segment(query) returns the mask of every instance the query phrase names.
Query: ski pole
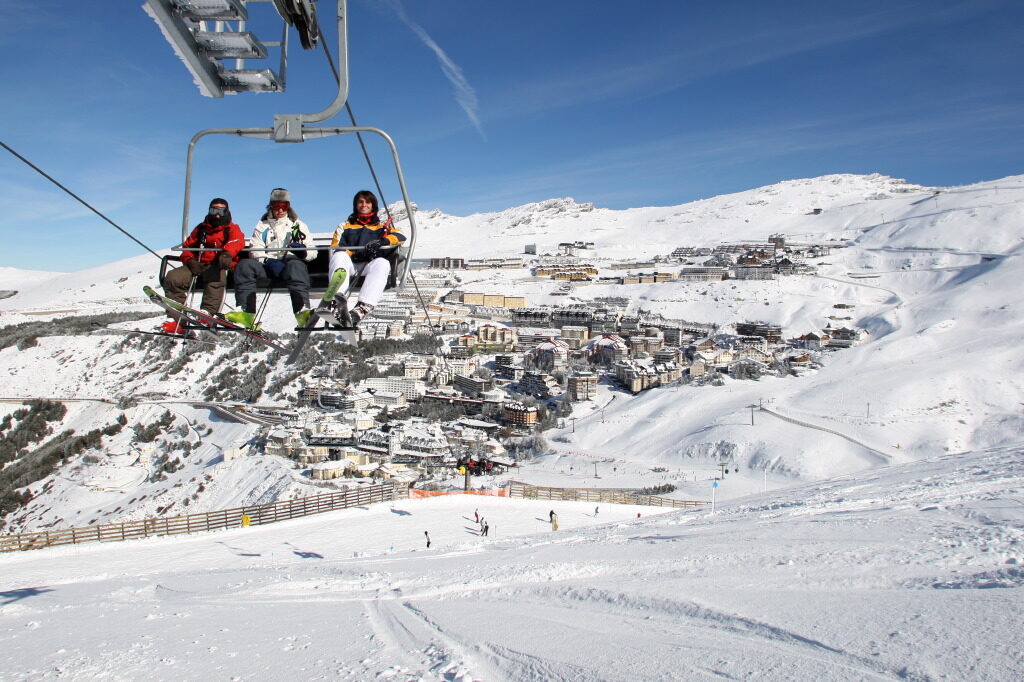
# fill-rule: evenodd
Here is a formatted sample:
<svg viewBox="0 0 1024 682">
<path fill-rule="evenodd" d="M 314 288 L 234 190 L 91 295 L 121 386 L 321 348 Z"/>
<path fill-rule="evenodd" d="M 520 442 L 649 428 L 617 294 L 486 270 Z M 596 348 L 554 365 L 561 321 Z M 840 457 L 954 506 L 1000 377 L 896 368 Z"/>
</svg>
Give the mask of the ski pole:
<svg viewBox="0 0 1024 682">
<path fill-rule="evenodd" d="M 256 312 L 253 324 L 258 326 L 269 300 L 269 299 L 274 287 L 274 282 L 272 277 L 270 279 L 265 296 Z"/>
<path fill-rule="evenodd" d="M 186 299 L 188 302 L 189 307 L 195 307 L 193 304 L 192 298 L 198 276 L 194 275 L 191 279 Z"/>
</svg>

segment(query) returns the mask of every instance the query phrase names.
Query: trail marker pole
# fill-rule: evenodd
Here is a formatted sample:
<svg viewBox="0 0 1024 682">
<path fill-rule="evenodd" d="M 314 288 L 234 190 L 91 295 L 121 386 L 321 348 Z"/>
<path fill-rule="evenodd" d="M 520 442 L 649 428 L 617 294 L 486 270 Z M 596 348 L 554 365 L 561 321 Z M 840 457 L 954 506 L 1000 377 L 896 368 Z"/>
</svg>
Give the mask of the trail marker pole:
<svg viewBox="0 0 1024 682">
<path fill-rule="evenodd" d="M 711 513 L 713 514 L 715 511 L 715 496 L 716 490 L 719 484 L 717 480 L 712 483 L 712 506 Z"/>
</svg>

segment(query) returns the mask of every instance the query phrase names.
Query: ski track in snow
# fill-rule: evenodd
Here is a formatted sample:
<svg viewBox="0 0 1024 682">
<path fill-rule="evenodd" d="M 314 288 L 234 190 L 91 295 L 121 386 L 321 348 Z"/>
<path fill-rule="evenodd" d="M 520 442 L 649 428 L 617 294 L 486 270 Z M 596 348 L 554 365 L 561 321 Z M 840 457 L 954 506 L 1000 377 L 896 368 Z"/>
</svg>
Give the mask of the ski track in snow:
<svg viewBox="0 0 1024 682">
<path fill-rule="evenodd" d="M 194 679 L 197 664 L 204 676 L 254 679 L 287 674 L 312 679 L 535 680 L 817 678 L 833 680 L 1003 679 L 1020 661 L 1018 619 L 1024 615 L 1024 517 L 1019 449 L 1004 449 L 879 469 L 724 505 L 715 516 L 704 510 L 666 512 L 637 520 L 631 510 L 607 505 L 598 524 L 588 503 L 557 503 L 564 530 L 553 533 L 539 520 L 551 502 L 442 498 L 402 503 L 403 515 L 382 504 L 262 527 L 112 545 L 63 548 L 0 557 L 5 586 L 0 604 L 0 633 L 11 645 L 0 652 L 0 672 L 26 679 L 96 676 Z M 371 549 L 366 539 L 374 534 L 414 538 L 430 526 L 436 548 Z M 463 532 L 467 512 L 476 505 L 504 534 L 484 543 Z M 964 632 L 977 608 L 988 614 L 974 638 Z M 1005 649 L 989 650 L 998 632 L 1009 638 Z M 957 633 L 956 651 L 945 648 Z"/>
</svg>

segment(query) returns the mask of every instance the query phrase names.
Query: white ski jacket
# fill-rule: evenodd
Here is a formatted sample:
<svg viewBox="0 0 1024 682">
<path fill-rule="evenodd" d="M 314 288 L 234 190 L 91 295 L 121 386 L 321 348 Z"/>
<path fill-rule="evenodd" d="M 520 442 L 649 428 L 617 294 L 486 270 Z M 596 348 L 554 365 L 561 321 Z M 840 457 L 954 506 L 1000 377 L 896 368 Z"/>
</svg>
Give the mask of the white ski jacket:
<svg viewBox="0 0 1024 682">
<path fill-rule="evenodd" d="M 301 220 L 286 216 L 280 219 L 267 218 L 258 222 L 254 230 L 250 243 L 250 248 L 255 249 L 282 249 L 278 251 L 255 252 L 251 254 L 262 262 L 269 258 L 287 260 L 297 258 L 287 247 L 294 241 L 300 241 L 308 247 L 304 260 L 311 261 L 316 257 L 317 253 L 314 249 L 314 244 L 308 226 Z"/>
</svg>

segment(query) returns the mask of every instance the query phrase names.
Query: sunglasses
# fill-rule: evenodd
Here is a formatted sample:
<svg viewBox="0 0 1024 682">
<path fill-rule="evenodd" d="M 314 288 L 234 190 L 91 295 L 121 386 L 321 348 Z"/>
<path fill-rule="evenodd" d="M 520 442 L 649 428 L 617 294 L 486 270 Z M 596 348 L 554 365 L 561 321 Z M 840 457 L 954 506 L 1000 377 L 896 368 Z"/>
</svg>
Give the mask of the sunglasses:
<svg viewBox="0 0 1024 682">
<path fill-rule="evenodd" d="M 290 207 L 290 202 L 284 201 L 276 201 L 270 203 L 270 208 L 274 210 L 288 210 Z"/>
<path fill-rule="evenodd" d="M 209 207 L 209 215 L 221 216 L 226 215 L 227 211 L 227 207 L 218 205 Z"/>
</svg>

